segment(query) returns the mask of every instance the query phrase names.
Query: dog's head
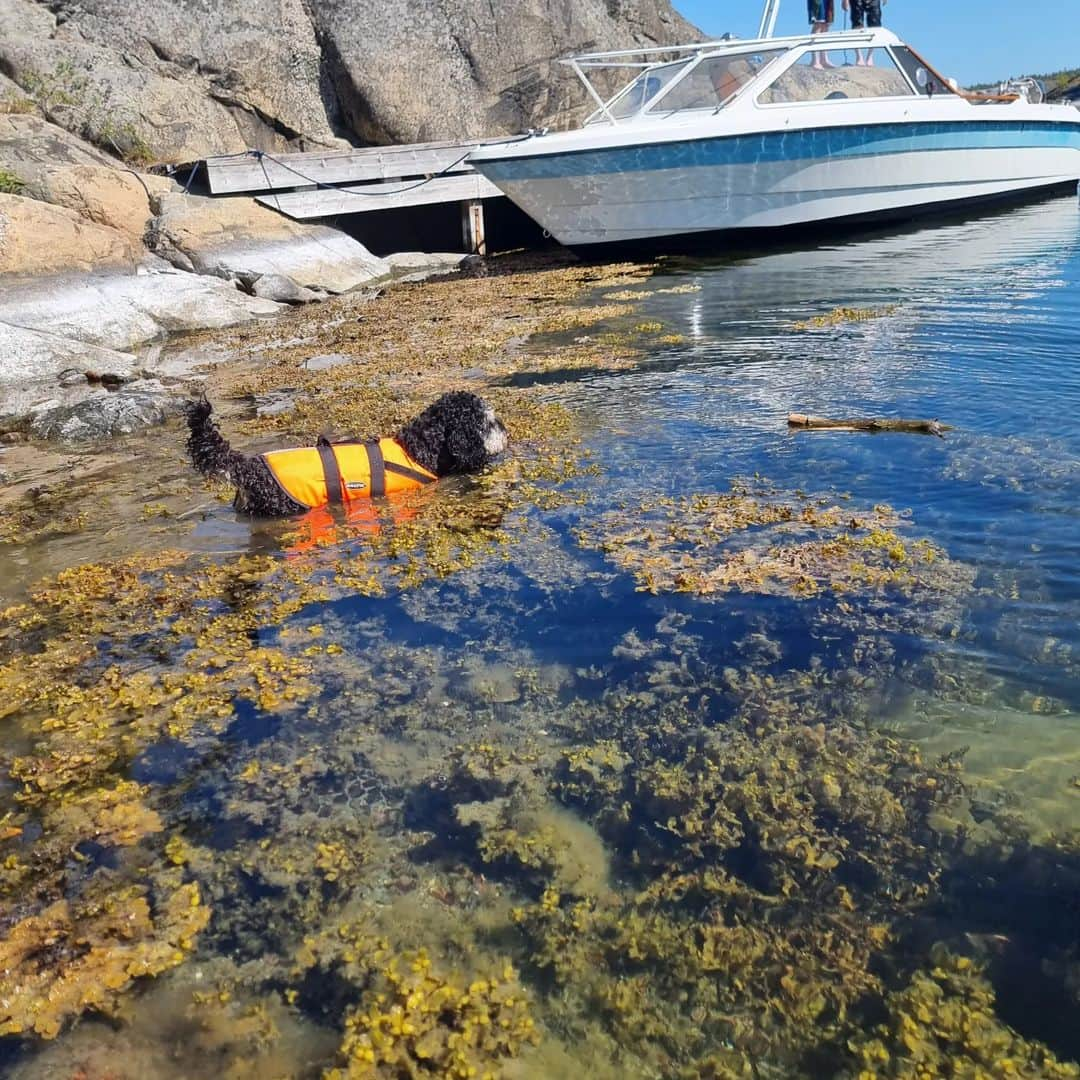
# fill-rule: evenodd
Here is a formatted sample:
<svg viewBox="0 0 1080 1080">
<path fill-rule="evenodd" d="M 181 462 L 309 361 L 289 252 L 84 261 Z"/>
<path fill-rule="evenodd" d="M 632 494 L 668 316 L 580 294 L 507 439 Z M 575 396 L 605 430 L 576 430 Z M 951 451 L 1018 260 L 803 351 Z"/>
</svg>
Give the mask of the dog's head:
<svg viewBox="0 0 1080 1080">
<path fill-rule="evenodd" d="M 473 393 L 458 391 L 445 394 L 402 428 L 396 439 L 413 459 L 438 476 L 473 472 L 482 468 L 507 447 L 508 434 L 503 424 L 497 419 L 491 406 Z"/>
</svg>

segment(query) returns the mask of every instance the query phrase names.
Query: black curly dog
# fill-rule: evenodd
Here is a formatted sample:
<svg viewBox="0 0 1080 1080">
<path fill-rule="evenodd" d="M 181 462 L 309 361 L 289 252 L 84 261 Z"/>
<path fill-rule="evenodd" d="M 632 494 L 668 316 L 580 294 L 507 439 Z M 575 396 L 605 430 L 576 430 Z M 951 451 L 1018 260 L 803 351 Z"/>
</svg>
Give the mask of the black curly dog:
<svg viewBox="0 0 1080 1080">
<path fill-rule="evenodd" d="M 439 478 L 478 471 L 506 448 L 508 433 L 488 404 L 471 392 L 457 391 L 445 394 L 404 426 L 394 437 L 403 450 L 418 464 Z M 212 405 L 204 398 L 188 403 L 186 411 L 190 433 L 186 445 L 195 468 L 206 477 L 224 478 L 236 487 L 235 507 L 238 511 L 257 516 L 275 517 L 305 513 L 309 508 L 288 495 L 278 483 L 262 456 L 249 456 L 233 450 L 212 419 Z"/>
</svg>

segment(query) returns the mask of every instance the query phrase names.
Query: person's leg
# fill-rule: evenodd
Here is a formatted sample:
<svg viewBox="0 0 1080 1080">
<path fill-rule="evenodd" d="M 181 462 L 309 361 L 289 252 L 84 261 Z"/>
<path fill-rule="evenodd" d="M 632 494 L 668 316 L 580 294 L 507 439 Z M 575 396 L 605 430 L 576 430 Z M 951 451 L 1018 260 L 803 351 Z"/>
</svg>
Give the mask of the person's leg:
<svg viewBox="0 0 1080 1080">
<path fill-rule="evenodd" d="M 862 0 L 865 7 L 867 26 L 870 28 L 877 28 L 881 26 L 881 0 Z M 868 66 L 873 66 L 873 54 L 869 49 L 867 62 Z"/>
<path fill-rule="evenodd" d="M 808 16 L 812 34 L 824 33 L 827 28 L 825 20 L 825 0 L 807 0 Z M 820 53 L 814 53 L 812 59 L 811 66 L 814 70 L 823 68 Z"/>
<path fill-rule="evenodd" d="M 863 28 L 865 18 L 863 0 L 851 0 L 850 4 L 851 26 L 851 30 L 858 30 Z M 863 49 L 856 49 L 856 66 L 864 66 L 865 62 Z"/>
</svg>

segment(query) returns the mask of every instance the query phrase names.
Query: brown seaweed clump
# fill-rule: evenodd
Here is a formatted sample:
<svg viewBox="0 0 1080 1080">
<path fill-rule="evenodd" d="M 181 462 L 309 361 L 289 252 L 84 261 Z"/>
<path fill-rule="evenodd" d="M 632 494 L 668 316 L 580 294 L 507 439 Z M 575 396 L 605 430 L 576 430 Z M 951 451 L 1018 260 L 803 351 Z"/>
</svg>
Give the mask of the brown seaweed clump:
<svg viewBox="0 0 1080 1080">
<path fill-rule="evenodd" d="M 855 1080 L 933 1080 L 940 1077 L 976 1078 L 1043 1078 L 1047 1080 L 1069 1080 L 1080 1076 L 1080 1065 L 1061 1061 L 1042 1043 L 1024 1038 L 1001 1021 L 994 1013 L 995 994 L 990 983 L 973 960 L 935 947 L 932 970 L 916 972 L 906 988 L 891 993 L 886 1000 L 889 1016 L 873 1033 L 851 1039 L 848 1045 L 857 1065 L 840 1075 Z"/>
<path fill-rule="evenodd" d="M 791 325 L 793 330 L 817 329 L 828 328 L 850 323 L 857 323 L 870 321 L 887 317 L 896 311 L 898 305 L 888 305 L 881 308 L 874 309 L 866 308 L 855 308 L 843 306 L 837 307 L 822 315 L 814 316 L 806 320 L 797 321 Z"/>
<path fill-rule="evenodd" d="M 64 1021 L 91 1009 L 106 1013 L 116 1008 L 119 998 L 135 978 L 158 974 L 182 963 L 210 916 L 202 904 L 197 883 L 180 884 L 179 873 L 161 875 L 153 892 L 144 885 L 113 886 L 102 873 L 95 878 L 94 884 L 75 900 L 60 899 L 9 927 L 0 943 L 0 1035 L 33 1032 L 44 1038 L 56 1037 Z"/>
<path fill-rule="evenodd" d="M 520 906 L 513 915 L 525 941 L 525 968 L 552 992 L 546 1001 L 556 1014 L 599 1016 L 622 1048 L 665 1076 L 722 1054 L 727 1075 L 736 1076 L 764 1061 L 791 1067 L 808 1051 L 825 1052 L 849 1031 L 854 1004 L 882 990 L 876 963 L 894 941 L 904 919 L 932 897 L 949 845 L 930 825 L 936 813 L 959 797 L 955 761 L 926 765 L 912 745 L 839 724 L 829 726 L 777 716 L 654 745 L 631 734 L 621 740 L 567 749 L 553 775 L 553 791 L 592 823 L 615 854 L 615 873 L 627 886 L 604 896 L 550 885 L 537 902 Z"/>
<path fill-rule="evenodd" d="M 655 593 L 684 592 L 707 597 L 734 591 L 797 597 L 811 597 L 824 590 L 841 593 L 863 590 L 945 590 L 955 586 L 956 569 L 941 550 L 927 540 L 908 540 L 901 534 L 902 516 L 883 504 L 864 512 L 838 506 L 830 497 L 776 492 L 758 482 L 733 484 L 730 493 L 653 499 L 602 514 L 595 525 L 578 533 L 583 546 L 600 551 L 636 578 L 639 590 Z"/>
<path fill-rule="evenodd" d="M 340 1051 L 346 1065 L 327 1071 L 325 1080 L 362 1080 L 380 1078 L 406 1078 L 428 1075 L 464 1080 L 475 1077 L 493 1080 L 501 1074 L 501 1063 L 540 1041 L 528 1008 L 528 999 L 511 964 L 468 983 L 436 971 L 425 949 L 390 958 L 379 971 L 360 1005 L 345 1020 L 346 1034 Z"/>
<path fill-rule="evenodd" d="M 513 752 L 486 743 L 458 751 L 438 778 L 420 790 L 436 841 L 427 846 L 444 862 L 462 858 L 517 892 L 522 901 L 509 914 L 520 935 L 519 965 L 544 993 L 545 1019 L 558 1030 L 585 1030 L 634 1075 L 747 1075 L 763 1061 L 788 1070 L 811 1050 L 836 1059 L 857 1002 L 883 991 L 878 968 L 909 915 L 932 898 L 951 840 L 936 833 L 931 822 L 959 796 L 956 760 L 925 764 L 914 746 L 841 723 L 818 723 L 813 711 L 749 708 L 726 728 L 704 729 L 689 715 L 662 730 L 647 712 L 608 728 L 616 737 L 569 746 L 559 754 Z M 588 837 L 598 838 L 602 864 L 589 873 L 573 872 L 566 850 L 584 851 Z M 575 825 L 553 827 L 552 794 Z"/>
</svg>

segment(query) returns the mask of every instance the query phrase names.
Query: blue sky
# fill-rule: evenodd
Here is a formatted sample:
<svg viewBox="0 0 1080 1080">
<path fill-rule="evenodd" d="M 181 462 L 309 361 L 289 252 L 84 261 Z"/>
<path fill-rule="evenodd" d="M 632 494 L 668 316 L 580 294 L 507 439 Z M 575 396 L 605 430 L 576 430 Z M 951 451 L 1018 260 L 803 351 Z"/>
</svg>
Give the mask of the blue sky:
<svg viewBox="0 0 1080 1080">
<path fill-rule="evenodd" d="M 962 83 L 993 81 L 1012 75 L 1080 67 L 1080 0 L 890 0 L 883 8 L 883 23 L 903 37 L 945 75 L 957 78 Z M 764 0 L 673 0 L 676 9 L 712 37 L 730 30 L 741 37 L 753 36 L 757 30 Z M 797 34 L 807 29 L 806 0 L 782 0 L 777 28 L 777 34 Z M 841 0 L 835 0 L 836 18 L 834 29 L 844 28 Z"/>
</svg>

